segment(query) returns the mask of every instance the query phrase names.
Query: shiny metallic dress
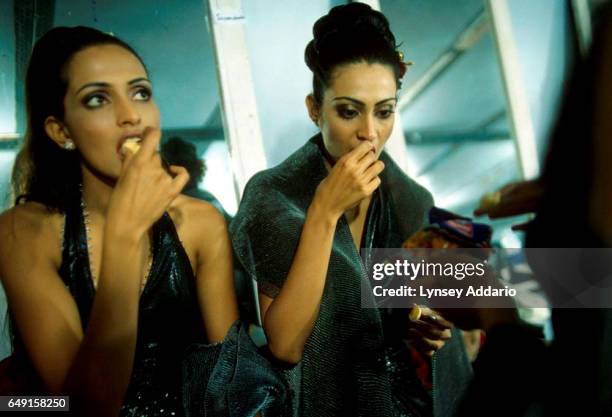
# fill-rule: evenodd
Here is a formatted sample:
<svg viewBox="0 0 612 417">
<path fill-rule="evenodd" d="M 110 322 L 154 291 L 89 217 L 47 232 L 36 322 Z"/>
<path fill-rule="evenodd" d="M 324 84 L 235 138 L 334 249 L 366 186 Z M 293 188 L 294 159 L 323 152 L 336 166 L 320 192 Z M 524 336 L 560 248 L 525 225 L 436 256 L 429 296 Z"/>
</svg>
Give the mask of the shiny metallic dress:
<svg viewBox="0 0 612 417">
<path fill-rule="evenodd" d="M 121 416 L 183 416 L 181 401 L 181 364 L 185 348 L 193 343 L 204 343 L 205 336 L 196 294 L 194 273 L 170 216 L 166 213 L 152 227 L 152 264 L 140 300 L 137 342 L 132 376 L 121 412 Z M 94 297 L 95 289 L 91 275 L 84 215 L 80 206 L 77 202 L 66 210 L 62 263 L 59 273 L 77 303 L 83 328 L 87 326 Z"/>
</svg>

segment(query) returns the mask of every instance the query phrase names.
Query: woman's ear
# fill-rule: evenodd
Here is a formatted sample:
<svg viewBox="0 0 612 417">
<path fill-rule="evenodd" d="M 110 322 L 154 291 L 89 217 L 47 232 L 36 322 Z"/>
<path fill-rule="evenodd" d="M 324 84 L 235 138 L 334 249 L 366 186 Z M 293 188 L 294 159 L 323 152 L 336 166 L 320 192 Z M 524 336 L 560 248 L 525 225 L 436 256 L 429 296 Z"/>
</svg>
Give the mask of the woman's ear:
<svg viewBox="0 0 612 417">
<path fill-rule="evenodd" d="M 57 145 L 66 150 L 75 150 L 75 145 L 71 138 L 68 130 L 64 124 L 54 116 L 48 116 L 45 120 L 44 124 L 45 130 L 47 134 Z"/>
<path fill-rule="evenodd" d="M 316 101 L 313 95 L 314 94 L 310 94 L 306 96 L 305 103 L 308 110 L 309 116 L 314 123 L 318 126 L 320 127 L 319 122 L 320 117 L 319 106 Z"/>
</svg>

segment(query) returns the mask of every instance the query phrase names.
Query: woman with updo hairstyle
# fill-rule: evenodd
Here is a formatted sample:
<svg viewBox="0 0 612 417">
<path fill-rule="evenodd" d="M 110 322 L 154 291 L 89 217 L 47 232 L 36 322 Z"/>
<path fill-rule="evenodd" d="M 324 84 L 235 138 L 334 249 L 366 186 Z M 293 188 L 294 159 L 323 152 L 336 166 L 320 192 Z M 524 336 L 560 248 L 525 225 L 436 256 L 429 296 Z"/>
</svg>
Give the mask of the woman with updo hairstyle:
<svg viewBox="0 0 612 417">
<path fill-rule="evenodd" d="M 407 310 L 362 308 L 361 284 L 367 281 L 368 259 L 360 258 L 360 249 L 401 247 L 404 240 L 424 225 L 433 202 L 430 193 L 405 175 L 383 150 L 393 128 L 398 90 L 406 68 L 385 15 L 360 2 L 335 7 L 314 24 L 312 40 L 306 46 L 305 61 L 313 73 L 313 89 L 306 99 L 308 115 L 321 131 L 278 166 L 256 174 L 246 186 L 239 210 L 230 228 L 236 257 L 250 276 L 258 282 L 261 317 L 271 354 L 282 364 L 283 374 L 291 388 L 294 416 L 419 416 L 451 414 L 458 393 L 448 387 L 462 387 L 470 366 L 459 339 L 451 336 L 450 324 L 434 311 L 427 310 L 421 319 L 423 326 L 413 344 L 434 357 L 433 390 L 420 380 L 406 340 L 411 327 Z M 452 381 L 439 379 L 442 375 L 456 379 Z"/>
<path fill-rule="evenodd" d="M 232 406 L 243 416 L 254 416 L 258 409 L 248 409 L 254 402 L 243 384 L 233 385 L 250 368 L 241 365 L 235 342 L 241 340 L 240 353 L 248 348 L 237 334 L 238 312 L 234 289 L 231 245 L 224 218 L 211 204 L 179 194 L 189 178 L 184 168 L 164 165 L 156 149 L 160 138 L 160 115 L 152 93 L 152 85 L 142 60 L 131 47 L 114 36 L 86 27 L 60 27 L 50 30 L 35 43 L 28 67 L 25 87 L 28 121 L 25 141 L 14 168 L 13 189 L 17 204 L 0 216 L 0 275 L 8 300 L 14 338 L 13 367 L 28 378 L 18 394 L 68 395 L 73 415 L 100 416 L 181 416 L 189 406 L 196 410 L 190 415 L 203 415 L 210 405 L 220 417 Z M 224 358 L 228 358 L 214 381 L 204 379 Z M 248 380 L 259 387 L 266 384 L 251 373 Z M 229 389 L 242 399 L 240 403 L 225 394 Z M 232 371 L 240 364 L 241 373 Z"/>
</svg>

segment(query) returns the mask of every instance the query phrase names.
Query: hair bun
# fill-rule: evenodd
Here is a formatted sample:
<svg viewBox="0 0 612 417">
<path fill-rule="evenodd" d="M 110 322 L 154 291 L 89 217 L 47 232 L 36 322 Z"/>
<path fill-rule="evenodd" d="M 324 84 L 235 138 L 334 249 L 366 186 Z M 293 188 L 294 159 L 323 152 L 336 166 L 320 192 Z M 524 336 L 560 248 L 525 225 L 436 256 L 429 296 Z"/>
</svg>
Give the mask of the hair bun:
<svg viewBox="0 0 612 417">
<path fill-rule="evenodd" d="M 314 74 L 313 83 L 313 92 L 318 100 L 321 96 L 321 87 L 328 84 L 332 70 L 339 65 L 363 61 L 371 63 L 376 62 L 390 65 L 393 69 L 399 88 L 405 68 L 398 54 L 396 41 L 386 17 L 380 12 L 363 3 L 351 3 L 334 7 L 327 14 L 316 21 L 313 27 L 313 38 L 308 44 L 305 51 L 305 62 Z"/>
<path fill-rule="evenodd" d="M 383 43 L 387 48 L 394 49 L 396 48 L 395 38 L 390 29 L 388 21 L 382 13 L 372 9 L 370 6 L 362 3 L 351 3 L 343 6 L 337 6 L 331 9 L 329 13 L 318 20 L 313 27 L 314 45 L 315 50 L 318 54 L 330 48 L 336 48 L 340 43 L 351 42 L 356 42 L 365 39 L 371 42 Z"/>
</svg>

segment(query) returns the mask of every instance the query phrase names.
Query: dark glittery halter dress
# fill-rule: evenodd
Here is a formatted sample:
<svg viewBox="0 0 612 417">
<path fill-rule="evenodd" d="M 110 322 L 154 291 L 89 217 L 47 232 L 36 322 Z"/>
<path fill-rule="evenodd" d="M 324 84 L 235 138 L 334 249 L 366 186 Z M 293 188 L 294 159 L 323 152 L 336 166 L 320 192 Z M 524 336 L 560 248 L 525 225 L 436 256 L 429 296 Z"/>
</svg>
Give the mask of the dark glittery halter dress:
<svg viewBox="0 0 612 417">
<path fill-rule="evenodd" d="M 148 277 L 140 298 L 137 341 L 132 375 L 121 412 L 121 416 L 183 416 L 181 402 L 181 364 L 186 347 L 194 343 L 203 343 L 205 338 L 203 324 L 196 294 L 194 274 L 187 255 L 178 237 L 173 221 L 166 212 L 152 227 L 152 261 Z M 66 209 L 62 262 L 59 273 L 76 302 L 84 330 L 88 323 L 95 293 L 90 266 L 84 215 L 79 200 Z"/>
</svg>

